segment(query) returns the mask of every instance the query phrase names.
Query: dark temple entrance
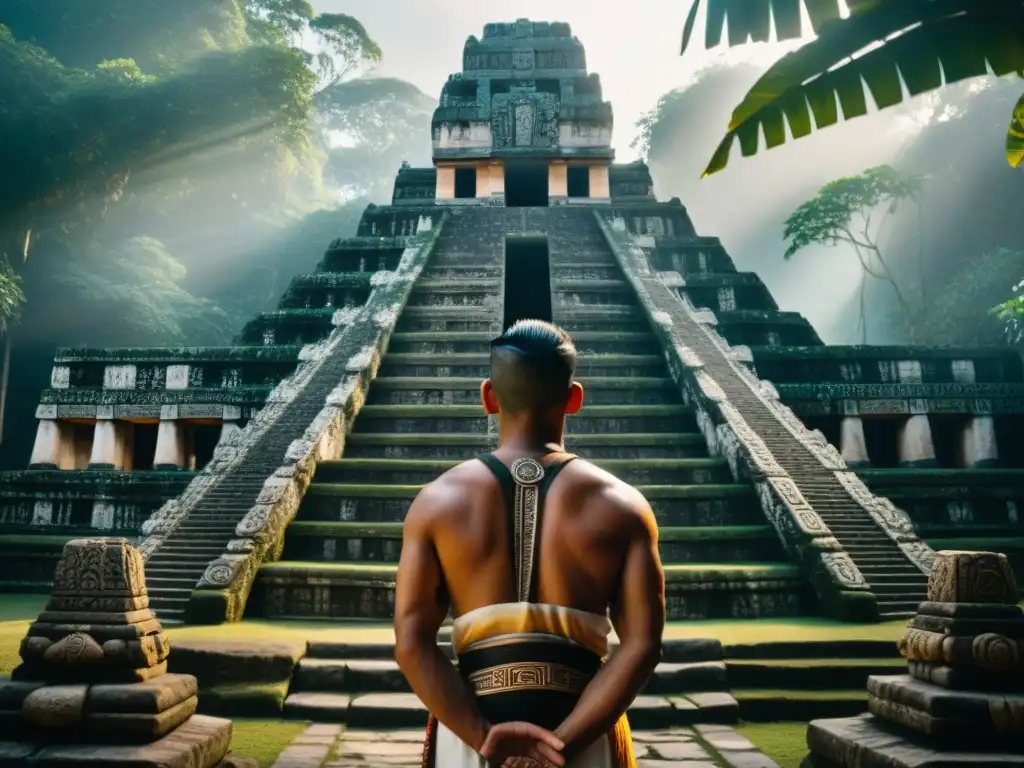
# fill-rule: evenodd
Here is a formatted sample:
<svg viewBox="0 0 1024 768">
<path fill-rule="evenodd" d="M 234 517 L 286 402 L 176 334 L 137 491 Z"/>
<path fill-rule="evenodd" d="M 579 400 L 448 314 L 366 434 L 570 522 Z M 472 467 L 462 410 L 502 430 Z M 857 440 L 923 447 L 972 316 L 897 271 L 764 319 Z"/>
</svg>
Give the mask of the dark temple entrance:
<svg viewBox="0 0 1024 768">
<path fill-rule="evenodd" d="M 549 205 L 548 165 L 544 162 L 516 161 L 511 161 L 505 164 L 505 199 L 507 207 L 545 207 Z"/>
<path fill-rule="evenodd" d="M 510 235 L 505 238 L 504 302 L 503 330 L 507 329 L 517 321 L 523 319 L 552 320 L 552 310 L 548 242 L 546 236 Z"/>
</svg>

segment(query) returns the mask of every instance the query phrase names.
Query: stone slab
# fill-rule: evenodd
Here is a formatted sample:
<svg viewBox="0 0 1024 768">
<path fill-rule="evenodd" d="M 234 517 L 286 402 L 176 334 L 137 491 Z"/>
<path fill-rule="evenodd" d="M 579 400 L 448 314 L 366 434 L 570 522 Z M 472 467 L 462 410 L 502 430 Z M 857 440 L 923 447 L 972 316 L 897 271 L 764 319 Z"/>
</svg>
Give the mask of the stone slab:
<svg viewBox="0 0 1024 768">
<path fill-rule="evenodd" d="M 352 727 L 399 728 L 426 727 L 428 716 L 427 710 L 415 694 L 407 693 L 396 693 L 378 694 L 373 693 L 354 697 L 350 705 L 347 722 Z"/>
<path fill-rule="evenodd" d="M 111 666 L 104 664 L 91 665 L 87 667 L 57 667 L 48 664 L 22 663 L 11 672 L 11 679 L 20 682 L 37 681 L 42 680 L 51 684 L 74 683 L 129 683 L 142 682 L 159 677 L 167 673 L 167 662 L 165 661 L 150 667 L 138 668 Z"/>
<path fill-rule="evenodd" d="M 893 676 L 869 676 L 868 681 L 868 693 L 878 698 L 909 706 L 936 717 L 969 720 L 982 724 L 992 724 L 994 710 L 1008 709 L 1024 714 L 1024 694 L 996 693 L 987 693 L 972 691 L 955 691 L 917 680 L 907 675 Z"/>
<path fill-rule="evenodd" d="M 160 713 L 196 695 L 198 690 L 196 678 L 190 675 L 166 674 L 145 682 L 130 684 L 99 684 L 91 686 L 88 693 L 86 708 L 91 713 Z"/>
<path fill-rule="evenodd" d="M 988 672 L 984 670 L 967 667 L 957 667 L 920 661 L 908 661 L 908 670 L 911 676 L 920 681 L 955 690 L 968 690 L 1017 691 L 1024 690 L 1024 673 L 1013 674 Z"/>
<path fill-rule="evenodd" d="M 158 713 L 137 714 L 107 713 L 87 714 L 84 724 L 87 741 L 99 741 L 106 743 L 148 743 L 165 736 L 195 715 L 199 698 L 192 696 Z"/>
<path fill-rule="evenodd" d="M 1000 766 L 1019 768 L 1024 765 L 1024 753 L 940 751 L 920 741 L 911 741 L 896 727 L 868 714 L 861 717 L 812 721 L 808 726 L 807 741 L 813 756 L 824 758 L 824 764 L 850 768 L 972 768 L 996 768 Z"/>
<path fill-rule="evenodd" d="M 1024 620 L 1018 619 L 994 618 L 965 618 L 942 616 L 917 615 L 910 622 L 911 627 L 926 631 L 953 635 L 961 637 L 972 637 L 976 635 L 987 633 L 995 633 L 1017 638 L 1024 637 Z"/>
<path fill-rule="evenodd" d="M 290 695 L 286 698 L 284 706 L 284 713 L 286 717 L 332 723 L 345 723 L 348 718 L 348 712 L 352 697 L 348 694 L 312 692 L 298 692 Z"/>
<path fill-rule="evenodd" d="M 1024 610 L 1018 605 L 1008 605 L 977 603 L 957 603 L 927 601 L 920 603 L 917 611 L 918 615 L 955 618 L 970 618 L 1013 619 L 1024 620 Z"/>
<path fill-rule="evenodd" d="M 194 716 L 179 728 L 155 742 L 138 746 L 119 746 L 75 744 L 38 746 L 0 742 L 0 767 L 43 768 L 106 768 L 110 766 L 121 768 L 212 768 L 220 763 L 229 750 L 233 727 L 229 720 L 199 716 Z"/>
<path fill-rule="evenodd" d="M 170 672 L 194 675 L 200 679 L 205 688 L 226 683 L 280 682 L 291 678 L 299 661 L 306 653 L 306 643 L 243 641 L 206 641 L 189 640 L 174 642 L 169 660 Z"/>
</svg>

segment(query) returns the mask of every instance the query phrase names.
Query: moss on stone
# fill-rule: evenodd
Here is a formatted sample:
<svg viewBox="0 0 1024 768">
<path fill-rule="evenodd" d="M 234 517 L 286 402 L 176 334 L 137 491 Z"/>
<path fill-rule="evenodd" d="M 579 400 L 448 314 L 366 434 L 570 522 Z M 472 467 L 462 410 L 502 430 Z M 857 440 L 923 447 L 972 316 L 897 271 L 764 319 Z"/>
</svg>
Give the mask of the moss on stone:
<svg viewBox="0 0 1024 768">
<path fill-rule="evenodd" d="M 754 490 L 747 484 L 697 484 L 695 485 L 638 485 L 638 490 L 648 499 L 687 499 L 754 498 Z M 371 498 L 412 498 L 422 489 L 423 485 L 342 484 L 313 482 L 307 490 L 307 495 Z"/>
<path fill-rule="evenodd" d="M 225 684 L 209 687 L 199 687 L 199 712 L 203 714 L 230 717 L 273 718 L 281 715 L 288 690 L 290 681 L 285 681 L 270 683 L 239 683 Z"/>
</svg>

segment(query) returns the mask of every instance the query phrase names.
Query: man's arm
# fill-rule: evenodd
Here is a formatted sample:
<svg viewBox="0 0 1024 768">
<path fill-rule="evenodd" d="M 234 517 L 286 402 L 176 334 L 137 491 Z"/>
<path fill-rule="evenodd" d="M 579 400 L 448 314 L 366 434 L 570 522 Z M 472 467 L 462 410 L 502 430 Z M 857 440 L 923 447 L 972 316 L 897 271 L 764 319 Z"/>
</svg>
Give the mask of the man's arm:
<svg viewBox="0 0 1024 768">
<path fill-rule="evenodd" d="M 662 656 L 662 637 L 665 620 L 665 588 L 664 575 L 658 551 L 658 532 L 656 520 L 649 505 L 637 491 L 626 512 L 629 541 L 623 564 L 619 592 L 612 611 L 612 620 L 620 641 L 619 647 L 586 688 L 573 711 L 554 732 L 566 745 L 565 754 L 569 757 L 583 750 L 611 729 L 649 679 Z"/>
<path fill-rule="evenodd" d="M 478 752 L 486 740 L 489 727 L 479 711 L 474 696 L 453 665 L 437 646 L 437 634 L 446 616 L 450 602 L 433 539 L 433 525 L 437 512 L 445 505 L 459 503 L 438 482 L 424 488 L 411 504 L 404 523 L 403 542 L 397 576 L 395 604 L 395 658 L 413 690 L 430 712 L 452 732 Z"/>
</svg>

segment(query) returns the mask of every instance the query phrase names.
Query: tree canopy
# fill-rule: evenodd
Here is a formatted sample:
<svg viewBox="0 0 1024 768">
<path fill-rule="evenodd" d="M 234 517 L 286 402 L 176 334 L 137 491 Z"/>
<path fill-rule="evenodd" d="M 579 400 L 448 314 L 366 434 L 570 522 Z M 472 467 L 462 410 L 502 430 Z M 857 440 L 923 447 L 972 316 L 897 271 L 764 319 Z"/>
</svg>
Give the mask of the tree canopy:
<svg viewBox="0 0 1024 768">
<path fill-rule="evenodd" d="M 734 142 L 739 141 L 743 157 L 757 154 L 763 132 L 768 150 L 786 142 L 788 128 L 794 140 L 836 123 L 842 118 L 848 120 L 869 113 L 865 85 L 878 109 L 886 109 L 904 100 L 951 83 L 991 73 L 999 76 L 1024 72 L 1024 1 L 1012 0 L 848 0 L 850 17 L 841 19 L 839 0 L 754 0 L 738 3 L 731 0 L 707 0 L 705 47 L 712 48 L 720 43 L 727 23 L 729 46 L 770 40 L 773 21 L 777 39 L 786 40 L 802 37 L 801 5 L 806 9 L 816 38 L 772 65 L 733 112 L 726 134 L 703 173 L 707 176 L 725 168 Z M 1019 103 L 1007 135 L 1007 160 L 1016 167 L 1024 158 L 1024 135 L 1019 118 L 1024 111 L 1024 99 Z M 693 0 L 683 33 L 682 52 L 689 46 L 703 0 Z"/>
</svg>

